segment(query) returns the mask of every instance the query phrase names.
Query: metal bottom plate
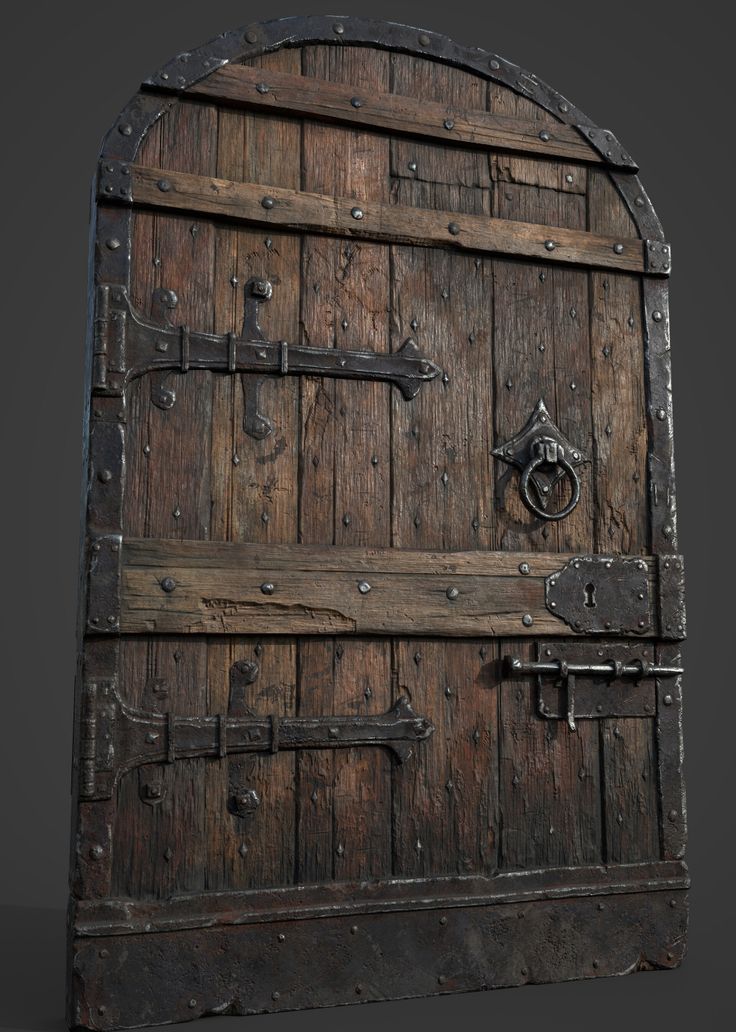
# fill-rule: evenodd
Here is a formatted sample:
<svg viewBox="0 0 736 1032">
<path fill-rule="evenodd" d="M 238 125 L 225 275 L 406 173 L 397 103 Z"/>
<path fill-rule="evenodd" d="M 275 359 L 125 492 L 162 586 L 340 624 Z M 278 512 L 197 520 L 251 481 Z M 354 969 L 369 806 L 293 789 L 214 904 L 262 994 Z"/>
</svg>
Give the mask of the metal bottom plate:
<svg viewBox="0 0 736 1032">
<path fill-rule="evenodd" d="M 677 966 L 683 957 L 687 917 L 687 896 L 682 889 L 395 913 L 352 915 L 295 921 L 79 940 L 75 943 L 70 1025 L 105 1030 L 181 1021 L 214 1014 L 242 1015 L 596 977 Z"/>
</svg>

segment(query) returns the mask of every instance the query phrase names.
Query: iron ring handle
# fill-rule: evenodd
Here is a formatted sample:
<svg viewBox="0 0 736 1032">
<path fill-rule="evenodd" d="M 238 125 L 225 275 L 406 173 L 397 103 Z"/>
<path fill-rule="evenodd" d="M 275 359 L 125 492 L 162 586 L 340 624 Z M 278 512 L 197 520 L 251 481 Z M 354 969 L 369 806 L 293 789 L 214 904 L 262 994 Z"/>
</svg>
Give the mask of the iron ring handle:
<svg viewBox="0 0 736 1032">
<path fill-rule="evenodd" d="M 547 461 L 544 447 L 540 447 L 538 452 L 523 469 L 521 476 L 519 488 L 520 494 L 526 506 L 536 515 L 545 520 L 554 521 L 563 519 L 571 513 L 579 502 L 581 491 L 580 481 L 574 469 L 565 457 L 562 449 L 557 449 L 555 464 L 559 466 L 570 480 L 572 487 L 572 496 L 566 505 L 559 511 L 555 513 L 550 513 L 544 510 L 533 501 L 529 489 L 529 482 L 532 475 L 539 467 Z"/>
</svg>

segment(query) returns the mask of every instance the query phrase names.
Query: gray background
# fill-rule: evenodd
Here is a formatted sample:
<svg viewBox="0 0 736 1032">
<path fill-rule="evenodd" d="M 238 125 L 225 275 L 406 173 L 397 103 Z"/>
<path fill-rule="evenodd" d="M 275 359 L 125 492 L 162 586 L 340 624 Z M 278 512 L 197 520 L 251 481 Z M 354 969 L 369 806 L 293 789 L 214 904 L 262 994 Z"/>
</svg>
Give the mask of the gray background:
<svg viewBox="0 0 736 1032">
<path fill-rule="evenodd" d="M 323 12 L 310 4 L 281 2 L 275 9 L 217 0 L 127 3 L 10 4 L 3 13 L 4 67 L 2 259 L 2 431 L 2 696 L 0 902 L 3 960 L 0 966 L 0 1028 L 62 1029 L 63 925 L 66 885 L 75 617 L 89 187 L 101 136 L 142 79 L 176 53 L 259 17 Z M 612 128 L 636 159 L 674 249 L 672 324 L 681 549 L 687 557 L 690 640 L 686 648 L 686 736 L 693 888 L 690 955 L 680 971 L 584 983 L 250 1019 L 250 1028 L 338 1030 L 347 1021 L 358 1030 L 380 1023 L 468 1023 L 489 1018 L 565 1029 L 643 1027 L 655 1022 L 683 1030 L 702 1020 L 722 1025 L 729 986 L 734 806 L 730 709 L 734 690 L 731 635 L 726 628 L 733 563 L 722 555 L 729 541 L 733 431 L 725 426 L 733 405 L 731 149 L 727 40 L 716 5 L 520 2 L 480 6 L 454 1 L 343 3 L 340 14 L 368 15 L 426 27 L 517 61 L 570 97 L 600 125 Z"/>
</svg>

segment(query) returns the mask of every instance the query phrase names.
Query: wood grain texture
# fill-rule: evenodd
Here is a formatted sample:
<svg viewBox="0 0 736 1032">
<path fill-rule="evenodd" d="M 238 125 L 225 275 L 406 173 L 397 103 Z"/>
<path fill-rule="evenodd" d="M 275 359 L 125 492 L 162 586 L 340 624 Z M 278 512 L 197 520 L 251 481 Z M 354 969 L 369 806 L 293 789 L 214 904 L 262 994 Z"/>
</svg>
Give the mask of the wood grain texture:
<svg viewBox="0 0 736 1032">
<path fill-rule="evenodd" d="M 347 123 L 355 128 L 379 129 L 504 150 L 527 152 L 600 164 L 603 158 L 575 128 L 547 119 L 540 124 L 523 119 L 492 114 L 477 105 L 474 97 L 448 96 L 444 103 L 420 98 L 420 91 L 414 87 L 417 95 L 405 95 L 412 91 L 412 83 L 401 84 L 402 93 L 390 93 L 376 88 L 364 78 L 353 85 L 332 82 L 309 74 L 302 77 L 269 70 L 266 75 L 260 70 L 232 64 L 216 70 L 205 79 L 187 89 L 187 94 L 219 102 L 258 109 L 269 114 L 299 115 L 316 120 Z M 436 74 L 431 63 L 415 61 L 416 66 Z M 478 85 L 485 86 L 484 80 L 477 79 Z M 547 136 L 538 135 L 544 127 Z"/>
<path fill-rule="evenodd" d="M 301 390 L 301 474 L 299 496 L 299 540 L 307 543 L 390 545 L 389 400 L 383 385 L 304 378 Z M 307 882 L 346 877 L 373 877 L 390 872 L 390 760 L 383 750 L 306 751 L 298 758 L 299 878 Z M 348 232 L 342 240 L 305 235 L 302 245 L 302 342 L 307 344 L 388 351 L 389 256 L 384 246 L 352 240 Z M 302 642 L 299 654 L 299 715 L 384 712 L 393 700 L 389 652 L 384 642 L 332 641 L 320 643 Z M 387 201 L 388 139 L 356 130 L 305 121 L 303 129 L 302 189 L 346 196 L 374 204 Z M 364 91 L 388 90 L 389 56 L 384 53 L 350 48 L 306 47 L 302 56 L 304 76 L 351 84 Z M 338 622 L 335 632 L 346 629 Z"/>
<path fill-rule="evenodd" d="M 538 213 L 538 221 L 496 217 L 491 219 L 449 210 L 391 206 L 373 199 L 367 188 L 352 194 L 345 190 L 332 195 L 314 188 L 299 191 L 272 187 L 265 193 L 260 184 L 177 172 L 173 170 L 135 164 L 130 166 L 132 198 L 135 204 L 200 213 L 272 227 L 282 227 L 361 239 L 411 243 L 426 247 L 444 246 L 456 249 L 532 257 L 552 263 L 576 264 L 638 272 L 645 271 L 642 241 L 564 228 Z M 340 132 L 320 125 L 321 132 Z"/>
</svg>

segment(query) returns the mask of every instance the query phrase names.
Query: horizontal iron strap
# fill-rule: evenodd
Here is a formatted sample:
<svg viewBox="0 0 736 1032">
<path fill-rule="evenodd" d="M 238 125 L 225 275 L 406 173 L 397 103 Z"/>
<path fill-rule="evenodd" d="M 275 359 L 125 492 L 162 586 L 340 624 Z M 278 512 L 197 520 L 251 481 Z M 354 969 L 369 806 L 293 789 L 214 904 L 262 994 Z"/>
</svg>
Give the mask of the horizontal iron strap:
<svg viewBox="0 0 736 1032">
<path fill-rule="evenodd" d="M 555 121 L 537 122 L 493 114 L 482 110 L 459 109 L 440 103 L 256 67 L 240 65 L 226 65 L 186 90 L 185 94 L 236 106 L 265 111 L 437 139 L 446 144 L 460 144 L 533 154 L 549 158 L 608 164 L 633 171 L 636 167 L 631 159 L 625 160 L 619 147 L 609 148 L 610 156 L 605 158 L 575 128 Z"/>
<path fill-rule="evenodd" d="M 181 895 L 154 901 L 123 899 L 85 900 L 74 902 L 74 928 L 78 936 L 125 935 L 229 924 L 254 924 L 286 919 L 295 920 L 346 913 L 353 914 L 496 904 L 515 902 L 684 889 L 690 887 L 687 866 L 678 860 L 635 864 L 590 866 L 502 872 L 490 877 L 470 875 L 338 883 L 259 890 Z"/>
<path fill-rule="evenodd" d="M 638 273 L 653 271 L 665 274 L 670 266 L 649 269 L 644 240 L 612 237 L 581 231 L 495 218 L 350 199 L 208 177 L 105 160 L 101 164 L 98 188 L 100 199 L 220 216 L 230 219 L 297 230 L 431 247 L 437 246 Z"/>
</svg>

